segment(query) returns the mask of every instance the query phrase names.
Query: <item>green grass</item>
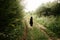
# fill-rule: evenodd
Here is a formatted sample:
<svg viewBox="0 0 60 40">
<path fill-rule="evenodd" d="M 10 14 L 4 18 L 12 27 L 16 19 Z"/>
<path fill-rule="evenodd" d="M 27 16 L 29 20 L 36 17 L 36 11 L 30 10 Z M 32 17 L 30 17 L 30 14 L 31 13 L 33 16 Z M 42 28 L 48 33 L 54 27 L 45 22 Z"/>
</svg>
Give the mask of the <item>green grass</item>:
<svg viewBox="0 0 60 40">
<path fill-rule="evenodd" d="M 29 29 L 28 31 L 27 40 L 48 40 L 48 37 L 39 29 L 35 27 L 32 28 L 34 29 Z"/>
<path fill-rule="evenodd" d="M 38 17 L 36 21 L 40 24 L 44 25 L 45 27 L 51 31 L 56 34 L 56 36 L 60 38 L 60 15 L 59 17 L 57 16 L 58 17 L 51 16 L 47 16 L 45 17 L 43 16 L 39 18 Z"/>
</svg>

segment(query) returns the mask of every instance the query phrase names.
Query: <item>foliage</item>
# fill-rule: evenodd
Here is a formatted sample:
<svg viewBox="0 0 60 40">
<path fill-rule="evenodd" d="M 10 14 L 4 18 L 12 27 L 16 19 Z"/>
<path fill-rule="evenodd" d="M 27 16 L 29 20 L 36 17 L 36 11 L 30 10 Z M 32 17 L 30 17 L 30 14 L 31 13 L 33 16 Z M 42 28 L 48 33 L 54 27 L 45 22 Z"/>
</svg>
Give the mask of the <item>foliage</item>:
<svg viewBox="0 0 60 40">
<path fill-rule="evenodd" d="M 16 40 L 19 36 L 20 38 L 18 39 L 21 39 L 24 26 L 23 28 L 23 25 L 22 21 L 23 17 L 22 10 L 23 8 L 21 4 L 20 5 L 20 0 L 0 0 L 0 40 Z"/>
<path fill-rule="evenodd" d="M 60 39 L 60 16 L 57 18 L 56 19 L 54 22 L 54 23 L 49 24 L 48 30 L 49 29 L 55 33 L 57 37 L 59 37 Z"/>
<path fill-rule="evenodd" d="M 55 0 L 54 2 L 50 2 L 45 4 L 43 4 L 39 7 L 38 8 L 36 11 L 36 14 L 40 17 L 42 15 L 46 16 L 53 15 L 55 16 L 60 15 L 60 10 L 59 12 L 60 7 L 60 3 L 57 3 Z"/>
<path fill-rule="evenodd" d="M 48 37 L 39 29 L 34 26 L 33 28 L 28 30 L 27 40 L 48 40 Z"/>
<path fill-rule="evenodd" d="M 47 16 L 45 17 L 43 16 L 41 17 L 36 21 L 39 23 L 43 25 L 54 33 L 55 33 L 56 36 L 60 38 L 59 34 L 60 36 L 60 16 L 55 17 L 53 16 Z"/>
<path fill-rule="evenodd" d="M 55 0 L 54 2 L 50 2 L 45 4 L 41 4 L 43 5 L 39 7 L 36 11 L 37 16 L 41 18 L 37 18 L 37 22 L 43 25 L 53 32 L 54 34 L 55 32 L 56 36 L 60 38 L 60 3 L 57 3 Z"/>
</svg>

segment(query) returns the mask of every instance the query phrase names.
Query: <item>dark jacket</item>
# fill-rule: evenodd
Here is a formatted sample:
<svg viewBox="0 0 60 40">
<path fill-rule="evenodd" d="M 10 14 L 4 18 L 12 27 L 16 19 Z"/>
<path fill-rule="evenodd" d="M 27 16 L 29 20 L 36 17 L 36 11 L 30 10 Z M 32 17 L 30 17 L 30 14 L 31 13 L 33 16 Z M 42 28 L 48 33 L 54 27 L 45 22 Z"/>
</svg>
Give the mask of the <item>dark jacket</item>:
<svg viewBox="0 0 60 40">
<path fill-rule="evenodd" d="M 30 26 L 33 26 L 33 18 L 31 16 L 30 21 Z"/>
</svg>

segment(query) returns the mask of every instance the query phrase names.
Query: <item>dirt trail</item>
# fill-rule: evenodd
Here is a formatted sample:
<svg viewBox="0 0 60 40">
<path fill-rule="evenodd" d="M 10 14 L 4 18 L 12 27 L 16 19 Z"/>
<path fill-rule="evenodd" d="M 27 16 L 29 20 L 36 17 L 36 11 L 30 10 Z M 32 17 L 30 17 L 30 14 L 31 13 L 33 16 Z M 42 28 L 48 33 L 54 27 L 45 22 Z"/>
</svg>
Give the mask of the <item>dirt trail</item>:
<svg viewBox="0 0 60 40">
<path fill-rule="evenodd" d="M 48 29 L 42 25 L 38 24 L 40 23 L 35 22 L 34 21 L 35 25 L 37 25 L 37 29 L 38 27 L 48 38 L 48 40 L 57 40 L 57 38 L 52 36 L 54 34 L 50 35 L 49 34 L 46 30 Z"/>
<path fill-rule="evenodd" d="M 36 28 L 40 29 L 48 38 L 48 40 L 60 40 L 60 39 L 57 39 L 57 38 L 52 35 L 54 34 L 50 34 L 45 30 L 49 30 L 47 28 L 42 25 L 41 25 L 35 21 L 34 22 L 33 26 L 36 25 Z M 24 31 L 23 35 L 22 40 L 26 40 L 28 29 L 29 28 L 33 29 L 34 28 L 29 25 L 29 20 L 27 19 L 26 18 L 24 22 L 25 24 Z"/>
<path fill-rule="evenodd" d="M 27 36 L 28 28 L 28 23 L 27 25 L 26 20 L 23 20 L 25 26 L 24 29 L 23 35 L 21 40 L 26 40 Z"/>
</svg>

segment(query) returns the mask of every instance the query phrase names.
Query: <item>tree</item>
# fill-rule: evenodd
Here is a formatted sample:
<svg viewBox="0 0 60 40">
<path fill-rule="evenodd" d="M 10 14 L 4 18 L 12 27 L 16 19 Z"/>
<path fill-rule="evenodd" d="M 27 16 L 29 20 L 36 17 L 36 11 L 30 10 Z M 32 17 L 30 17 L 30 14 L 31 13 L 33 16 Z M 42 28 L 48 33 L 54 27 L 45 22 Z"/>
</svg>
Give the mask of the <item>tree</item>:
<svg viewBox="0 0 60 40">
<path fill-rule="evenodd" d="M 21 0 L 0 0 L 0 40 L 15 40 L 19 37 L 21 38 L 18 40 L 21 40 L 23 29 L 24 26 L 23 25 L 22 19 L 23 19 L 22 9 L 23 9 L 22 5 L 20 4 Z"/>
<path fill-rule="evenodd" d="M 36 11 L 36 14 L 39 16 L 43 15 L 47 16 L 52 15 L 56 16 L 60 15 L 60 10 L 59 12 L 60 7 L 60 3 L 57 3 L 55 0 L 54 2 L 50 2 L 45 4 L 43 4 L 39 7 L 38 8 Z"/>
</svg>

